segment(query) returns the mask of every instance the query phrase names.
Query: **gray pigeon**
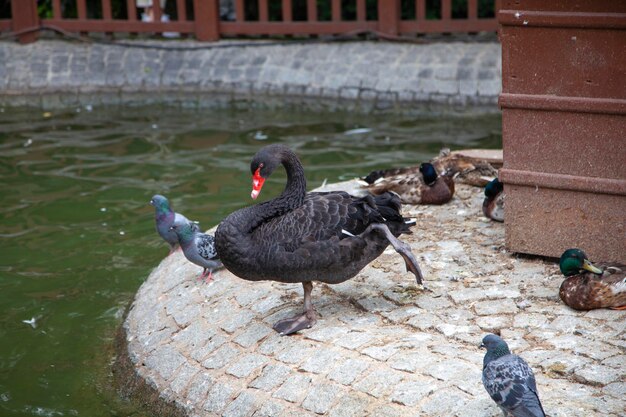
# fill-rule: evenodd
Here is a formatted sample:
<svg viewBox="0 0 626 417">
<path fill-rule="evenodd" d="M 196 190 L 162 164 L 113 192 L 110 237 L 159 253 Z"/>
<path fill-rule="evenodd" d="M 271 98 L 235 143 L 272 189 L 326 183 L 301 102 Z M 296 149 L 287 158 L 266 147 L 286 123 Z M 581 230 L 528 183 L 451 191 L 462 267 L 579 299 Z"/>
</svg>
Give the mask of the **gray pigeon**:
<svg viewBox="0 0 626 417">
<path fill-rule="evenodd" d="M 199 225 L 196 223 L 189 220 L 184 216 L 182 214 L 176 213 L 171 209 L 168 199 L 166 197 L 157 194 L 153 196 L 149 203 L 155 207 L 155 219 L 157 232 L 170 246 L 170 253 L 173 252 L 178 242 L 178 238 L 175 232 L 170 229 L 174 222 L 187 223 L 191 224 L 195 231 L 199 231 Z"/>
<path fill-rule="evenodd" d="M 180 221 L 175 221 L 171 228 L 177 237 L 185 257 L 191 262 L 204 268 L 203 272 L 199 278 L 204 279 L 209 283 L 212 279 L 212 274 L 213 270 L 222 266 L 222 264 L 217 255 L 214 243 L 214 236 L 202 233 L 194 229 L 192 225 L 188 222 Z"/>
<path fill-rule="evenodd" d="M 505 416 L 522 417 L 545 417 L 545 413 L 539 399 L 534 375 L 532 370 L 529 366 L 521 357 L 511 354 L 507 343 L 498 336 L 493 334 L 489 334 L 484 337 L 480 346 L 487 349 L 483 363 L 483 385 L 491 397 L 501 409 Z"/>
</svg>

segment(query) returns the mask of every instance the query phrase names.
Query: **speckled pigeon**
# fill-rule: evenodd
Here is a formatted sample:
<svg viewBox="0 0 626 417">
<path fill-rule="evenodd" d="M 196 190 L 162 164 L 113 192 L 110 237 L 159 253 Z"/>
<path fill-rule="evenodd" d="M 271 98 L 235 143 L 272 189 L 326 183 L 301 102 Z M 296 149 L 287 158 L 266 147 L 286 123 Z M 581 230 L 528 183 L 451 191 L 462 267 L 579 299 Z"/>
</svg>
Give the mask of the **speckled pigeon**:
<svg viewBox="0 0 626 417">
<path fill-rule="evenodd" d="M 545 417 L 545 413 L 539 399 L 534 375 L 532 370 L 529 366 L 521 357 L 511 354 L 507 343 L 498 336 L 493 334 L 489 334 L 484 337 L 480 346 L 487 349 L 483 363 L 483 385 L 491 397 L 502 410 L 505 416 L 522 417 Z"/>
<path fill-rule="evenodd" d="M 157 194 L 152 197 L 149 203 L 155 207 L 155 213 L 156 229 L 158 233 L 170 246 L 170 253 L 172 253 L 178 243 L 178 239 L 175 232 L 170 229 L 176 220 L 182 223 L 186 222 L 190 224 L 194 230 L 199 231 L 199 225 L 196 223 L 189 220 L 184 216 L 182 214 L 176 213 L 171 209 L 168 199 L 166 197 Z"/>
<path fill-rule="evenodd" d="M 179 242 L 185 256 L 189 261 L 204 268 L 202 273 L 199 278 L 204 279 L 209 283 L 212 279 L 212 274 L 213 270 L 222 266 L 217 254 L 214 243 L 214 236 L 202 233 L 194 229 L 191 223 L 176 220 L 170 229 L 176 233 Z"/>
</svg>

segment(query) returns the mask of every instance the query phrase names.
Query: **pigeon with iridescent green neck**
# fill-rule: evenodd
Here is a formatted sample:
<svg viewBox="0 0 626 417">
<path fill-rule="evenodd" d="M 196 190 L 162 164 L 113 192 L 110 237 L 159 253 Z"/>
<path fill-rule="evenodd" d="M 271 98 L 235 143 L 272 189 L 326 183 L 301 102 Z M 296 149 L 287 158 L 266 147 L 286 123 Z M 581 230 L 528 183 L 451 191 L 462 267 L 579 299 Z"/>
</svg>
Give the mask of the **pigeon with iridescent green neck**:
<svg viewBox="0 0 626 417">
<path fill-rule="evenodd" d="M 213 270 L 222 266 L 222 264 L 218 257 L 214 242 L 214 236 L 202 233 L 192 227 L 188 222 L 180 221 L 175 221 L 170 229 L 176 234 L 184 255 L 191 262 L 204 268 L 202 273 L 199 278 L 204 279 L 209 283 L 212 279 L 212 274 Z"/>
<path fill-rule="evenodd" d="M 534 375 L 532 369 L 521 357 L 511 354 L 507 343 L 495 334 L 489 334 L 484 337 L 480 346 L 487 349 L 483 363 L 483 384 L 487 392 L 503 412 L 504 416 L 523 417 L 545 417 L 545 413 L 539 399 Z"/>
<path fill-rule="evenodd" d="M 175 232 L 170 229 L 176 220 L 182 223 L 189 223 L 195 231 L 199 231 L 199 225 L 196 223 L 189 220 L 181 214 L 174 212 L 171 207 L 167 198 L 158 194 L 153 196 L 149 203 L 155 207 L 155 215 L 156 229 L 158 233 L 170 246 L 170 254 L 174 251 L 178 242 L 178 238 Z"/>
</svg>

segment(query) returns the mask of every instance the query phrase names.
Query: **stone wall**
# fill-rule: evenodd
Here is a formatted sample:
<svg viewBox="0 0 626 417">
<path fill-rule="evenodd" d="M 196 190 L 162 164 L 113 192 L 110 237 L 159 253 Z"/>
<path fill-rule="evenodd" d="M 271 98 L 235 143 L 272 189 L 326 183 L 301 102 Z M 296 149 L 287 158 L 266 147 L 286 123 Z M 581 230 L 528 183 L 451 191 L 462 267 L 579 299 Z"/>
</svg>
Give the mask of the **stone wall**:
<svg viewBox="0 0 626 417">
<path fill-rule="evenodd" d="M 467 110 L 480 107 L 496 110 L 496 104 L 501 85 L 501 46 L 494 42 L 458 42 L 413 44 L 380 42 L 304 43 L 248 42 L 234 41 L 211 44 L 188 41 L 127 41 L 124 45 L 99 43 L 81 43 L 56 40 L 41 40 L 35 43 L 23 45 L 11 42 L 0 42 L 0 106 L 41 105 L 53 107 L 81 104 L 169 101 L 203 105 L 247 101 L 264 105 L 281 105 L 275 101 L 305 101 L 328 107 L 358 108 L 362 110 L 405 110 L 431 103 Z"/>
</svg>

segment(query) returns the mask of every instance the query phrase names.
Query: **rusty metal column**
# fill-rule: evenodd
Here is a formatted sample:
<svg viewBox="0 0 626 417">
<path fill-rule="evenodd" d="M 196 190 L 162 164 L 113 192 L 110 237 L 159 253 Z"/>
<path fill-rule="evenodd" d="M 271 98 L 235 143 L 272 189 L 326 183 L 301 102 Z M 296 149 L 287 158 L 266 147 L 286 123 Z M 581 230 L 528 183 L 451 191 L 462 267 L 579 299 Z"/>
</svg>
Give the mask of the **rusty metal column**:
<svg viewBox="0 0 626 417">
<path fill-rule="evenodd" d="M 400 5 L 401 4 L 400 0 L 378 0 L 378 11 L 379 31 L 385 35 L 396 36 L 398 35 L 398 26 L 401 18 Z"/>
<path fill-rule="evenodd" d="M 219 17 L 219 5 L 218 0 L 194 0 L 195 35 L 197 40 L 202 41 L 217 41 L 220 37 L 219 26 L 220 22 Z"/>
<path fill-rule="evenodd" d="M 16 33 L 22 32 L 28 29 L 34 29 L 39 27 L 39 17 L 37 11 L 37 0 L 11 0 L 12 20 L 12 31 Z M 33 42 L 37 40 L 38 34 L 36 30 L 24 32 L 18 35 L 19 42 L 24 44 Z"/>
<path fill-rule="evenodd" d="M 585 251 L 592 261 L 626 261 L 626 1 L 565 0 L 553 3 L 541 0 L 503 0 L 498 15 L 502 48 L 502 92 L 499 103 L 502 109 L 504 166 L 499 172 L 506 192 L 505 218 L 506 246 L 511 251 L 557 257 L 567 248 L 577 247 Z"/>
</svg>

